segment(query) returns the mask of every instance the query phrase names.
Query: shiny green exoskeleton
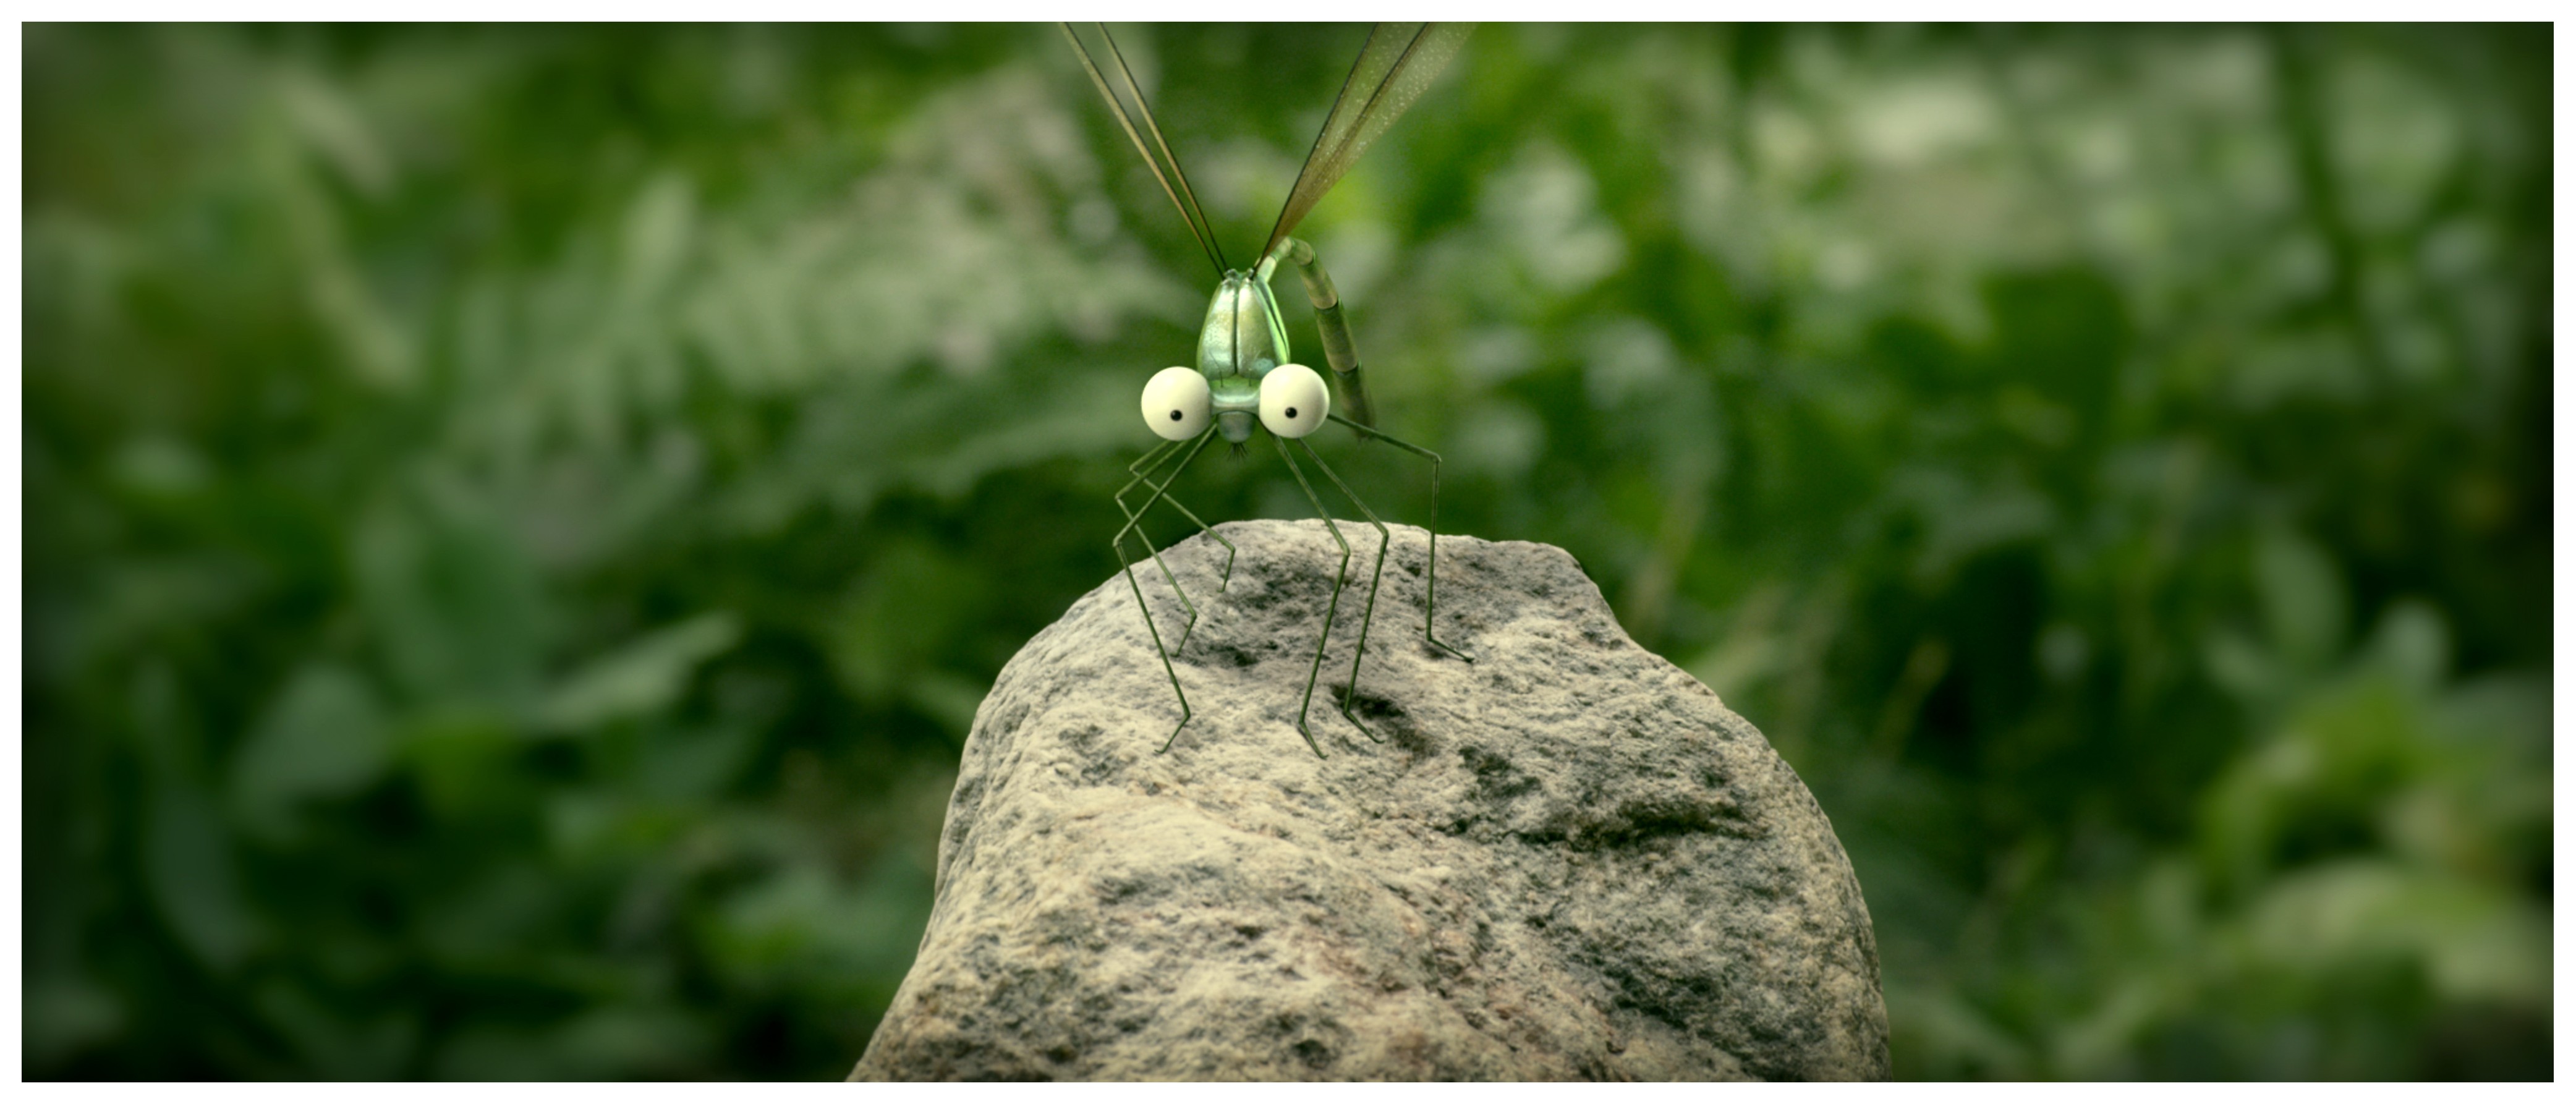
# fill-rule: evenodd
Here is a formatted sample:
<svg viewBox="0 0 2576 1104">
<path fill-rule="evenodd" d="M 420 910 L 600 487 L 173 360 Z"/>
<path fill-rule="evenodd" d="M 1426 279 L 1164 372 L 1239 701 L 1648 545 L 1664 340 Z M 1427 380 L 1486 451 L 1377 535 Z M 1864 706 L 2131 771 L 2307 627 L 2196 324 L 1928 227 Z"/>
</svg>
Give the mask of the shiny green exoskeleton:
<svg viewBox="0 0 2576 1104">
<path fill-rule="evenodd" d="M 1218 432 L 1228 441 L 1238 445 L 1249 441 L 1260 404 L 1260 386 L 1272 370 L 1288 362 L 1289 344 L 1281 316 L 1262 269 L 1253 273 L 1227 272 L 1210 303 L 1202 328 L 1196 372 L 1211 390 L 1209 404 Z M 1175 436 L 1156 426 L 1159 436 Z"/>
<path fill-rule="evenodd" d="M 1375 138 L 1419 96 L 1463 41 L 1470 24 L 1380 24 L 1372 29 L 1252 270 L 1228 268 L 1197 200 L 1106 27 L 1094 26 L 1109 64 L 1103 65 L 1070 24 L 1060 25 L 1087 72 L 1222 277 L 1202 326 L 1196 367 L 1168 367 L 1148 380 L 1139 408 L 1148 426 L 1163 442 L 1129 466 L 1132 478 L 1115 496 L 1127 520 L 1112 543 L 1123 564 L 1130 535 L 1144 546 L 1188 614 L 1180 640 L 1166 650 L 1131 565 L 1123 568 L 1180 704 L 1181 716 L 1161 750 L 1168 751 L 1192 715 L 1169 655 L 1185 646 L 1200 612 L 1139 526 L 1146 511 L 1166 502 L 1228 550 L 1219 591 L 1229 583 L 1235 548 L 1167 492 L 1173 481 L 1217 436 L 1242 449 L 1257 428 L 1264 429 L 1342 552 L 1297 719 L 1298 731 L 1319 758 L 1324 754 L 1308 723 L 1312 695 L 1348 573 L 1352 549 L 1300 466 L 1291 444 L 1353 504 L 1381 537 L 1348 684 L 1339 704 L 1340 713 L 1372 741 L 1379 737 L 1351 711 L 1390 540 L 1386 527 L 1306 440 L 1329 420 L 1431 462 L 1433 503 L 1424 628 L 1425 641 L 1452 657 L 1473 660 L 1434 636 L 1437 566 L 1436 521 L 1439 456 L 1377 430 L 1361 366 L 1337 292 L 1313 249 L 1290 233 Z M 1270 282 L 1282 263 L 1294 265 L 1316 314 L 1326 361 L 1345 413 L 1334 412 L 1334 396 L 1323 376 L 1291 359 L 1291 345 Z M 1140 483 L 1152 491 L 1140 506 L 1126 500 Z"/>
</svg>

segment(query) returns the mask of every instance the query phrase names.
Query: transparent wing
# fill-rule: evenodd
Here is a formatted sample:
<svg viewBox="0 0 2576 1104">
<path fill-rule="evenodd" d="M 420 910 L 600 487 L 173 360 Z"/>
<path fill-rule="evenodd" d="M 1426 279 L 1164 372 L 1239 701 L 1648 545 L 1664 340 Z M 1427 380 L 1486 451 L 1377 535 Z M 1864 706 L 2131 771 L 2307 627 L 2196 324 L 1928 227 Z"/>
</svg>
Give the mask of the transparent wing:
<svg viewBox="0 0 2576 1104">
<path fill-rule="evenodd" d="M 1171 153 L 1131 71 L 1104 24 L 1091 24 L 1104 49 L 1096 56 L 1071 23 L 1057 24 L 1072 45 L 1084 68 L 1220 275 L 1228 270 L 1208 221 L 1176 159 Z M 1108 69 L 1116 75 L 1115 88 L 1126 93 L 1124 100 L 1114 87 L 1097 58 L 1103 55 L 1109 59 Z M 1140 135 L 1138 120 L 1144 125 Z"/>
<path fill-rule="evenodd" d="M 1456 52 L 1474 26 L 1470 23 L 1382 23 L 1373 27 L 1320 132 L 1262 251 L 1265 257 L 1287 237 L 1373 141 L 1423 93 Z"/>
</svg>

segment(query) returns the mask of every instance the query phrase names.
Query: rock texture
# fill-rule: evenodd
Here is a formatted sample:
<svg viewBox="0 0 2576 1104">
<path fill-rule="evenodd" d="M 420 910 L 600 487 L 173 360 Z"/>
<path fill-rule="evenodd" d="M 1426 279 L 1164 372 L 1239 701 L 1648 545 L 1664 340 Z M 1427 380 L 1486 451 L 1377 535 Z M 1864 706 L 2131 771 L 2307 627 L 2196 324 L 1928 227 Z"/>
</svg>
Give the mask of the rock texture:
<svg viewBox="0 0 2576 1104">
<path fill-rule="evenodd" d="M 853 1079 L 1435 1079 L 1885 1078 L 1889 1067 L 1875 944 L 1860 888 L 1823 812 L 1761 735 L 1700 683 L 1629 639 L 1571 555 L 1544 544 L 1442 539 L 1439 635 L 1476 658 L 1472 666 L 1422 643 L 1424 531 L 1397 526 L 1355 707 L 1385 739 L 1374 744 L 1330 706 L 1348 674 L 1375 531 L 1345 524 L 1356 555 L 1310 722 L 1329 759 L 1317 760 L 1293 726 L 1338 555 L 1319 521 L 1221 525 L 1241 553 L 1221 594 L 1222 548 L 1202 535 L 1164 553 L 1204 615 L 1174 663 L 1196 714 L 1167 755 L 1156 753 L 1180 714 L 1126 581 L 1113 576 L 1030 642 L 1001 672 L 969 734 L 938 857 L 937 903 L 917 958 Z M 1151 563 L 1136 571 L 1168 643 L 1180 637 L 1182 609 Z"/>
</svg>

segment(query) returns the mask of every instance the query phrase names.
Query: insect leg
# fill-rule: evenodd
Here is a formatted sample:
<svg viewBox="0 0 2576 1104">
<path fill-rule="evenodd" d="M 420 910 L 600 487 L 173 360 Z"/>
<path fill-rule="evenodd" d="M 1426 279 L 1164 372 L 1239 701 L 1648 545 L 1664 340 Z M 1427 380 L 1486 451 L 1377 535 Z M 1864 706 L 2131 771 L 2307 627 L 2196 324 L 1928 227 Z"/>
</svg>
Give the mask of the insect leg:
<svg viewBox="0 0 2576 1104">
<path fill-rule="evenodd" d="M 1366 438 L 1376 438 L 1402 450 L 1428 459 L 1432 465 L 1432 505 L 1429 524 L 1426 528 L 1429 541 L 1427 561 L 1425 638 L 1428 643 L 1447 653 L 1470 663 L 1475 662 L 1472 657 L 1433 636 L 1432 624 L 1436 613 L 1437 519 L 1438 488 L 1441 459 L 1437 453 L 1391 436 L 1375 428 L 1358 424 L 1335 413 L 1328 413 L 1328 419 L 1345 424 Z"/>
<path fill-rule="evenodd" d="M 1221 573 L 1220 594 L 1228 589 L 1237 548 L 1177 499 L 1163 493 L 1181 471 L 1178 466 L 1159 484 L 1150 483 L 1150 474 L 1179 450 L 1181 442 L 1170 442 L 1153 450 L 1129 466 L 1132 478 L 1114 496 L 1128 519 L 1130 528 L 1135 529 L 1189 614 L 1183 635 L 1172 650 L 1183 651 L 1200 613 L 1140 528 L 1143 510 L 1129 508 L 1124 496 L 1140 482 L 1145 482 L 1155 490 L 1157 497 L 1182 513 L 1206 535 L 1226 548 L 1226 558 Z M 1193 454 L 1204 445 L 1207 434 L 1203 431 L 1198 445 L 1190 449 Z"/>
<path fill-rule="evenodd" d="M 1180 470 L 1177 466 L 1162 484 L 1152 484 L 1149 477 L 1152 471 L 1179 453 L 1184 442 L 1175 441 L 1156 448 L 1129 466 L 1132 478 L 1113 495 L 1128 522 L 1113 539 L 1113 548 L 1118 548 L 1129 532 L 1133 532 L 1175 592 L 1185 611 L 1185 628 L 1181 642 L 1173 647 L 1174 652 L 1182 649 L 1197 619 L 1198 611 L 1141 526 L 1144 510 L 1130 507 L 1124 497 L 1141 481 L 1156 491 L 1156 496 L 1179 506 L 1177 500 L 1168 499 L 1162 494 Z M 1119 554 L 1122 565 L 1126 563 L 1122 548 Z M 1155 500 L 1149 498 L 1145 508 L 1149 509 Z"/>
<path fill-rule="evenodd" d="M 1313 690 L 1338 606 L 1338 600 L 1343 588 L 1351 552 L 1336 523 L 1317 496 L 1283 440 L 1274 435 L 1272 439 L 1308 499 L 1326 523 L 1330 533 L 1342 552 L 1324 624 L 1310 668 L 1309 678 L 1302 700 L 1297 726 L 1312 750 L 1322 759 L 1324 754 L 1312 735 L 1307 720 Z"/>
<path fill-rule="evenodd" d="M 1382 578 L 1383 568 L 1392 536 L 1374 513 L 1302 438 L 1297 444 L 1307 452 L 1310 459 L 1380 533 L 1381 545 L 1373 570 L 1371 586 L 1365 603 L 1359 642 L 1355 653 L 1349 681 L 1340 704 L 1341 714 L 1374 742 L 1383 741 L 1350 710 L 1355 695 L 1357 678 L 1365 651 L 1368 631 L 1373 618 L 1374 604 Z"/>
<path fill-rule="evenodd" d="M 1190 610 L 1191 623 L 1195 622 L 1196 612 L 1177 582 L 1143 533 L 1139 524 L 1143 513 L 1164 497 L 1168 486 L 1205 446 L 1214 431 L 1212 426 L 1210 431 L 1202 433 L 1180 458 L 1171 475 L 1155 487 L 1154 494 L 1138 507 L 1129 510 L 1123 496 L 1136 482 L 1145 478 L 1141 473 L 1115 496 L 1128 518 L 1126 525 L 1112 538 L 1113 553 L 1120 560 L 1122 573 L 1129 582 L 1156 648 L 1182 709 L 1182 716 L 1158 753 L 1166 752 L 1191 718 L 1192 712 L 1172 666 L 1168 651 L 1164 647 L 1140 586 L 1135 579 L 1133 567 L 1126 559 L 1123 543 L 1130 531 L 1135 531 L 1139 540 L 1171 581 L 1185 608 Z M 1155 454 L 1176 451 L 1178 442 L 1171 445 L 1160 446 L 1138 461 L 1138 465 L 1146 465 L 1149 460 L 1155 464 L 1146 466 L 1147 472 L 1160 463 Z"/>
<path fill-rule="evenodd" d="M 1314 310 L 1327 361 L 1341 389 L 1343 403 L 1362 427 L 1374 427 L 1373 409 L 1365 385 L 1363 373 L 1337 291 L 1310 244 L 1294 237 L 1283 240 L 1279 251 L 1297 266 L 1303 287 Z"/>
</svg>

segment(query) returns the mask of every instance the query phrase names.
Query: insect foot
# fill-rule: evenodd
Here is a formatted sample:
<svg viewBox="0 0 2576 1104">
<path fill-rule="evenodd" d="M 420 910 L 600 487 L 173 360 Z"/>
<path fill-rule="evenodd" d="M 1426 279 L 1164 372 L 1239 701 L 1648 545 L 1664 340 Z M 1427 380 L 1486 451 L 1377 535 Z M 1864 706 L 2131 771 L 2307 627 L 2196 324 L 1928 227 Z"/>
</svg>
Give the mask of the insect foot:
<svg viewBox="0 0 2576 1104">
<path fill-rule="evenodd" d="M 1477 653 L 1473 667 L 1417 647 L 1369 647 L 1356 666 L 1369 574 L 1352 555 L 1338 615 L 1326 613 L 1344 555 L 1321 521 L 1231 523 L 1217 528 L 1241 555 L 1237 583 L 1280 600 L 1233 604 L 1204 628 L 1255 661 L 1178 663 L 1192 717 L 1167 755 L 1151 754 L 1182 714 L 1127 583 L 1113 578 L 1028 643 L 1001 671 L 965 744 L 937 860 L 936 907 L 911 968 L 852 1076 L 858 1079 L 1878 1079 L 1890 1072 L 1875 939 L 1861 889 L 1822 809 L 1758 731 L 1694 678 L 1633 642 L 1569 554 L 1547 545 L 1442 537 L 1438 633 Z M 1371 637 L 1421 639 L 1425 578 L 1391 570 L 1380 587 Z M 1226 548 L 1203 533 L 1163 550 L 1184 583 L 1213 578 Z M 1318 749 L 1293 729 L 1322 640 L 1326 670 L 1307 715 Z M 1423 530 L 1388 524 L 1398 556 L 1424 553 Z M 1375 529 L 1348 543 L 1374 557 Z"/>
</svg>

